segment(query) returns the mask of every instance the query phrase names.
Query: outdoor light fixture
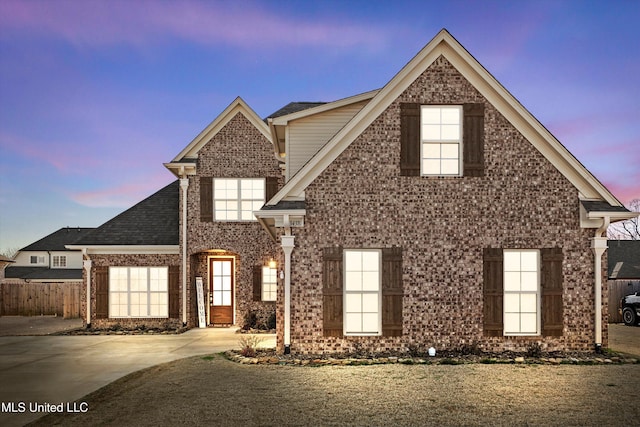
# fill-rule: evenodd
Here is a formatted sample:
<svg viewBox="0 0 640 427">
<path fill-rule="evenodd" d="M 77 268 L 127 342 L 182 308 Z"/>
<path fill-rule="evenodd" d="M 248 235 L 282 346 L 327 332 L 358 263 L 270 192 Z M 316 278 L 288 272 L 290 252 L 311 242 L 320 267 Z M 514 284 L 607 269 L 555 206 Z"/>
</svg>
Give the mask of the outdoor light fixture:
<svg viewBox="0 0 640 427">
<path fill-rule="evenodd" d="M 276 261 L 272 258 L 272 260 L 271 258 L 268 264 L 269 268 L 274 269 L 278 266 L 277 265 Z"/>
<path fill-rule="evenodd" d="M 428 350 L 428 353 L 430 357 L 434 357 L 436 354 L 436 349 L 434 347 L 430 347 Z"/>
</svg>

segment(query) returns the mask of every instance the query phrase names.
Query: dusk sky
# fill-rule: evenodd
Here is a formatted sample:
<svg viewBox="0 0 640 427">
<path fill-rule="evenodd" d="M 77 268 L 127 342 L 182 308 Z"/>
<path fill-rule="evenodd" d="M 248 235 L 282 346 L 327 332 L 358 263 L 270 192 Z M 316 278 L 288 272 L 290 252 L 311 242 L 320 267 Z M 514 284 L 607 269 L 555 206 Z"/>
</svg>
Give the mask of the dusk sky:
<svg viewBox="0 0 640 427">
<path fill-rule="evenodd" d="M 307 1 L 26 1 L 0 0 L 0 251 L 23 247 L 64 226 L 96 227 L 176 179 L 162 164 L 171 160 L 236 97 L 240 96 L 263 118 L 291 101 L 331 101 L 382 87 L 444 27 L 591 171 L 625 205 L 640 194 L 640 1 Z"/>
</svg>

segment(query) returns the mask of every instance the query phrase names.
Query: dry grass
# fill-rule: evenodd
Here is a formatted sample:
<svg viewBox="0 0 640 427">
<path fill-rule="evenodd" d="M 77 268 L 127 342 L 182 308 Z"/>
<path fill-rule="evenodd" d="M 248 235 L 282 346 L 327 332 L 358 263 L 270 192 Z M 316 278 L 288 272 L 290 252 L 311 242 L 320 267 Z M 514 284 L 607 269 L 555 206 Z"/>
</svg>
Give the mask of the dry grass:
<svg viewBox="0 0 640 427">
<path fill-rule="evenodd" d="M 585 426 L 636 425 L 640 416 L 637 393 L 640 382 L 640 365 L 559 366 L 527 365 L 490 365 L 474 364 L 453 366 L 431 365 L 414 366 L 399 365 L 303 367 L 236 364 L 217 356 L 189 358 L 154 367 L 129 375 L 87 396 L 89 411 L 84 414 L 53 414 L 37 421 L 34 425 L 125 425 L 146 426 L 169 425 L 305 425 L 316 426 L 493 425 L 540 425 Z"/>
</svg>

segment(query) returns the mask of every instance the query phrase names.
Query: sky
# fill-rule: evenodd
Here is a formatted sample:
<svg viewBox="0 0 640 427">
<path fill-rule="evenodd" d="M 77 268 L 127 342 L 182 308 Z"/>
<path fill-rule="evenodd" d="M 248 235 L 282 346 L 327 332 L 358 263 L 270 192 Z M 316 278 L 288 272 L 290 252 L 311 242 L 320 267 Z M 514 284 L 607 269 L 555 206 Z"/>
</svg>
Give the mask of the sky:
<svg viewBox="0 0 640 427">
<path fill-rule="evenodd" d="M 375 1 L 202 1 L 0 0 L 0 252 L 21 248 L 64 226 L 96 227 L 176 179 L 162 164 L 170 161 L 239 95 L 263 118 L 291 101 L 332 101 L 382 87 L 444 27 L 592 173 L 624 204 L 640 196 L 640 20 L 640 0 L 572 1 Z"/>
</svg>

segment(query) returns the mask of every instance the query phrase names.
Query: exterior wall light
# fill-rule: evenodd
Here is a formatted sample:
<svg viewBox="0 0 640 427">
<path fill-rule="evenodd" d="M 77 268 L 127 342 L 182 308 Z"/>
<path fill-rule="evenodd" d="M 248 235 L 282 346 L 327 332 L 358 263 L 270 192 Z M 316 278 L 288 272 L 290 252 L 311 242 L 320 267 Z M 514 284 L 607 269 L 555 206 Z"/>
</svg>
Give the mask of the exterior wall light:
<svg viewBox="0 0 640 427">
<path fill-rule="evenodd" d="M 277 265 L 276 261 L 272 258 L 268 263 L 268 267 L 272 269 L 274 269 L 278 266 Z"/>
</svg>

